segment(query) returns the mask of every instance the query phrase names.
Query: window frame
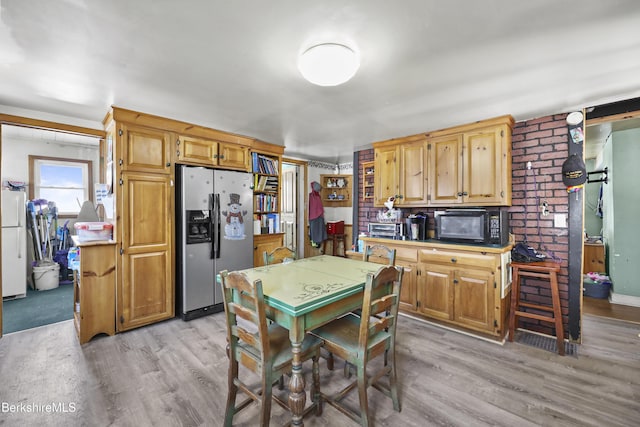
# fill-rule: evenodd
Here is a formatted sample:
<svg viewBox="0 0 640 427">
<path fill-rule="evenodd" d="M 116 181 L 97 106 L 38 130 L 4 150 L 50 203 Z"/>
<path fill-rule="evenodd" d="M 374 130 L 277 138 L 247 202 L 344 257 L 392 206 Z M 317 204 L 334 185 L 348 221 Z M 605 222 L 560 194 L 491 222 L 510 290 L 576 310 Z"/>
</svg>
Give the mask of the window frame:
<svg viewBox="0 0 640 427">
<path fill-rule="evenodd" d="M 40 187 L 39 182 L 36 186 L 36 168 L 38 162 L 47 162 L 66 163 L 72 166 L 86 165 L 87 170 L 86 174 L 87 188 L 87 195 L 86 200 L 94 201 L 93 179 L 93 161 L 80 159 L 56 157 L 45 156 L 29 155 L 29 199 L 32 200 L 39 198 L 36 194 L 36 187 Z M 60 212 L 59 216 L 61 218 L 75 218 L 80 210 L 80 206 L 77 213 Z"/>
</svg>

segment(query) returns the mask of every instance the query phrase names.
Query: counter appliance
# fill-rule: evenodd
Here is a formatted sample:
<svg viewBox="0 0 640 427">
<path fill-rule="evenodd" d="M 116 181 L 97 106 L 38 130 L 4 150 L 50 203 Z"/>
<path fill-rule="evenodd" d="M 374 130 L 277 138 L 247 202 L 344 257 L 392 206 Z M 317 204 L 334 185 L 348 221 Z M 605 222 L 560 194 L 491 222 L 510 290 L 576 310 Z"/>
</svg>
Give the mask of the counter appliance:
<svg viewBox="0 0 640 427">
<path fill-rule="evenodd" d="M 402 240 L 406 234 L 405 233 L 405 223 L 399 222 L 390 222 L 386 223 L 368 223 L 368 236 L 376 238 L 386 238 L 398 240 Z"/>
<path fill-rule="evenodd" d="M 253 211 L 252 174 L 246 173 L 178 165 L 176 173 L 177 184 L 176 217 L 177 230 L 176 247 L 177 251 L 176 264 L 176 311 L 185 321 L 223 310 L 222 290 L 215 277 L 222 270 L 239 270 L 253 267 Z"/>
<path fill-rule="evenodd" d="M 435 227 L 435 238 L 439 240 L 466 243 L 475 243 L 498 246 L 504 246 L 508 244 L 509 240 L 509 224 L 508 211 L 503 209 L 489 210 L 479 208 L 475 209 L 448 209 L 444 211 L 434 211 Z"/>
<path fill-rule="evenodd" d="M 405 219 L 406 225 L 406 232 L 407 240 L 427 240 L 428 214 L 420 212 L 419 213 L 410 215 Z"/>
</svg>

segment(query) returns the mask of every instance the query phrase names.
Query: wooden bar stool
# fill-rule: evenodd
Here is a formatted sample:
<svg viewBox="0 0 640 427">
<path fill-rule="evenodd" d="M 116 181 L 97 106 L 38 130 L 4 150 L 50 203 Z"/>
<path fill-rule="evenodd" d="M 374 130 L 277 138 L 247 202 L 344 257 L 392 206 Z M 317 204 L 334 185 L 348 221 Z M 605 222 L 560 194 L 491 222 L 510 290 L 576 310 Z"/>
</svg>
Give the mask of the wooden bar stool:
<svg viewBox="0 0 640 427">
<path fill-rule="evenodd" d="M 328 234 L 327 239 L 323 243 L 323 253 L 326 254 L 326 247 L 327 241 L 332 241 L 332 255 L 337 256 L 346 257 L 346 249 L 345 234 Z M 342 245 L 342 254 L 338 254 L 338 245 L 341 241 Z"/>
<path fill-rule="evenodd" d="M 512 262 L 513 284 L 511 291 L 511 301 L 509 319 L 509 341 L 513 341 L 519 317 L 529 318 L 547 322 L 555 323 L 558 354 L 565 355 L 563 322 L 562 317 L 560 300 L 558 287 L 557 274 L 560 270 L 560 264 L 552 261 L 544 261 L 542 262 L 524 263 Z M 549 284 L 551 292 L 552 306 L 529 303 L 520 301 L 520 289 L 521 277 L 530 277 L 549 280 Z M 520 310 L 523 308 L 528 308 L 552 313 L 553 315 L 543 315 Z"/>
</svg>

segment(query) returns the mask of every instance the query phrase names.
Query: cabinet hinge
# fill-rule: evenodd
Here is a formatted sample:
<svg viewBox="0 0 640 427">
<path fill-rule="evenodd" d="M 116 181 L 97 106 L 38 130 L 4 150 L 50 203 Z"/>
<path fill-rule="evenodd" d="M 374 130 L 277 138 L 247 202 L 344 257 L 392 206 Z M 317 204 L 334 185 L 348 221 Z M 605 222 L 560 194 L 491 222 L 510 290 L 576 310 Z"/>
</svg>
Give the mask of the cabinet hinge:
<svg viewBox="0 0 640 427">
<path fill-rule="evenodd" d="M 501 130 L 500 135 L 502 137 L 504 137 L 504 130 Z"/>
<path fill-rule="evenodd" d="M 119 185 L 123 185 L 123 179 L 119 179 Z"/>
<path fill-rule="evenodd" d="M 119 319 L 120 321 L 120 323 L 124 323 L 125 320 L 123 315 L 121 315 Z"/>
<path fill-rule="evenodd" d="M 498 327 L 498 325 L 497 320 L 494 319 L 493 323 L 494 327 Z"/>
<path fill-rule="evenodd" d="M 431 144 L 429 144 L 431 143 L 427 144 L 427 150 L 431 150 Z"/>
<path fill-rule="evenodd" d="M 494 282 L 494 289 L 498 288 L 497 287 L 497 284 L 495 280 Z"/>
<path fill-rule="evenodd" d="M 118 135 L 121 136 L 123 135 L 123 130 L 121 129 L 118 130 Z"/>
<path fill-rule="evenodd" d="M 504 191 L 501 191 L 500 195 L 501 193 L 501 197 L 504 197 Z"/>
<path fill-rule="evenodd" d="M 123 255 L 124 253 L 124 251 L 121 247 L 119 251 L 120 255 Z"/>
</svg>

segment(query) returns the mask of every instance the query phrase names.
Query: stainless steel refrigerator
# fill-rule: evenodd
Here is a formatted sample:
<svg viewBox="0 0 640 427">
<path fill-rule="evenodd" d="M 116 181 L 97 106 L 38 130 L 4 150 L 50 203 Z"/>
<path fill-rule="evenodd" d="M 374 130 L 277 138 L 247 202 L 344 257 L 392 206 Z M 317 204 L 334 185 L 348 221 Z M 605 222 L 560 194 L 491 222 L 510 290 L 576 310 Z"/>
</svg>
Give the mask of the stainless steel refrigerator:
<svg viewBox="0 0 640 427">
<path fill-rule="evenodd" d="M 221 288 L 216 282 L 216 275 L 225 269 L 231 271 L 253 267 L 253 206 L 252 175 L 248 173 L 209 169 L 208 168 L 179 165 L 177 171 L 177 214 L 176 303 L 176 311 L 184 320 L 188 320 L 223 310 L 223 305 Z"/>
<path fill-rule="evenodd" d="M 27 273 L 26 218 L 26 193 L 19 191 L 2 190 L 2 199 L 1 203 L 2 217 L 2 297 L 13 297 L 17 298 L 26 296 Z"/>
</svg>

